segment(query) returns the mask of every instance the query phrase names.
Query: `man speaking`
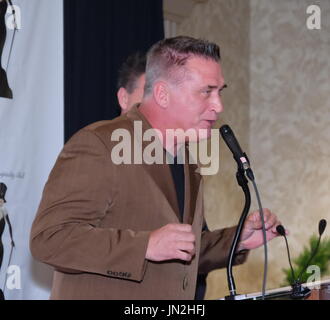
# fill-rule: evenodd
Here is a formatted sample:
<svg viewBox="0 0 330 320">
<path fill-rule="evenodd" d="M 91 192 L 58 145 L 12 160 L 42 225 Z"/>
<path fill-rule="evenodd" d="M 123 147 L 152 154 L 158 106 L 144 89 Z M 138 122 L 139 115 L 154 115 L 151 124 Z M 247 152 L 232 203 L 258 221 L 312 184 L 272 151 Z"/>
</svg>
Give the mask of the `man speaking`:
<svg viewBox="0 0 330 320">
<path fill-rule="evenodd" d="M 177 136 L 174 140 L 166 138 L 169 131 L 178 130 L 195 133 L 196 140 L 206 139 L 210 137 L 212 127 L 223 107 L 221 100 L 221 92 L 225 86 L 221 68 L 219 47 L 213 43 L 188 37 L 177 37 L 163 40 L 155 44 L 147 53 L 146 81 L 143 100 L 139 108 L 135 107 L 123 115 L 113 120 L 94 123 L 81 130 L 70 139 L 60 154 L 46 184 L 38 212 L 32 227 L 30 248 L 35 258 L 53 266 L 55 270 L 51 299 L 194 299 L 197 271 L 206 272 L 225 266 L 235 227 L 212 231 L 202 231 L 204 223 L 202 179 L 195 164 L 177 161 L 177 151 L 187 154 L 187 135 Z M 141 141 L 141 137 L 134 135 L 134 125 L 137 121 L 142 125 L 142 132 L 154 129 L 158 136 L 153 143 L 161 147 L 163 159 L 172 158 L 170 165 L 166 160 L 161 163 L 138 162 L 117 164 L 111 157 L 112 151 L 119 144 L 111 136 L 117 130 L 125 130 L 130 133 L 131 140 L 126 147 L 134 154 L 134 143 L 141 142 L 144 151 L 149 147 L 150 141 Z M 263 242 L 259 212 L 253 212 L 246 221 L 236 255 L 236 263 L 243 263 L 249 250 L 261 246 Z M 268 241 L 277 236 L 276 226 L 280 223 L 274 214 L 265 209 L 265 219 Z"/>
</svg>

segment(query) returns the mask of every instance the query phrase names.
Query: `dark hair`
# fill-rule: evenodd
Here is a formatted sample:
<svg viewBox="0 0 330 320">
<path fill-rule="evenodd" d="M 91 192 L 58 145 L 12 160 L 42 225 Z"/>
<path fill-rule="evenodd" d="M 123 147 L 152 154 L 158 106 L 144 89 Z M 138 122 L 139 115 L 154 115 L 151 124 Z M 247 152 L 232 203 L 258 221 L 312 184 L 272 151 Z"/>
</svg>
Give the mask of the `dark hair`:
<svg viewBox="0 0 330 320">
<path fill-rule="evenodd" d="M 164 39 L 158 42 L 151 47 L 147 54 L 146 76 L 145 95 L 150 94 L 154 83 L 157 79 L 162 78 L 176 82 L 183 80 L 184 69 L 183 73 L 173 72 L 184 66 L 189 58 L 193 56 L 201 57 L 219 62 L 220 60 L 220 49 L 217 44 L 201 39 L 197 39 L 186 36 L 179 36 L 177 37 Z"/>
<path fill-rule="evenodd" d="M 124 87 L 131 94 L 134 90 L 136 85 L 136 81 L 141 75 L 145 73 L 146 65 L 146 55 L 140 52 L 135 52 L 137 53 L 132 54 L 124 61 L 119 70 L 118 75 L 117 85 L 117 89 Z"/>
</svg>

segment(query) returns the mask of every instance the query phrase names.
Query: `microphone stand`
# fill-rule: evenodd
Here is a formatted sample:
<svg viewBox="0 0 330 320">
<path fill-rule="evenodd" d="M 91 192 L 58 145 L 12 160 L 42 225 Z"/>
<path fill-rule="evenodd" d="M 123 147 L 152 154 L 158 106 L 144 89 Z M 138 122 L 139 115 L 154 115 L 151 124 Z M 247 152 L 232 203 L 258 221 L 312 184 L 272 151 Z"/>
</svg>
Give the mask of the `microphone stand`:
<svg viewBox="0 0 330 320">
<path fill-rule="evenodd" d="M 238 184 L 242 189 L 244 193 L 245 197 L 245 205 L 238 224 L 231 247 L 227 263 L 227 278 L 229 289 L 230 295 L 225 297 L 225 300 L 234 300 L 237 295 L 236 291 L 236 287 L 232 270 L 235 256 L 235 252 L 236 252 L 240 237 L 242 232 L 243 226 L 249 212 L 251 203 L 251 198 L 250 191 L 248 185 L 248 181 L 245 176 L 245 169 L 240 161 L 235 160 L 238 162 L 238 167 L 236 177 Z M 244 152 L 244 155 L 248 161 L 246 154 Z"/>
</svg>

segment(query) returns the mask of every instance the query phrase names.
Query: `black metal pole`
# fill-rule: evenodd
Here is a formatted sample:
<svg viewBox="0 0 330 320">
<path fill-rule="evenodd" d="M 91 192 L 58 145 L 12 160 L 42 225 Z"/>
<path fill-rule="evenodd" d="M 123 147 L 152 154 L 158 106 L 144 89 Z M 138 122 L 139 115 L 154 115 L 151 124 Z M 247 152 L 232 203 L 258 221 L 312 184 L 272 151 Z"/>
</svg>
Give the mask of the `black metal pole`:
<svg viewBox="0 0 330 320">
<path fill-rule="evenodd" d="M 239 167 L 236 176 L 239 186 L 241 186 L 245 196 L 245 205 L 238 224 L 231 247 L 229 255 L 227 262 L 227 278 L 230 295 L 225 298 L 227 300 L 235 300 L 235 296 L 237 296 L 236 287 L 232 270 L 236 251 L 245 221 L 250 209 L 251 202 L 251 198 L 250 191 L 248 185 L 248 181 L 245 176 L 245 170 Z"/>
</svg>

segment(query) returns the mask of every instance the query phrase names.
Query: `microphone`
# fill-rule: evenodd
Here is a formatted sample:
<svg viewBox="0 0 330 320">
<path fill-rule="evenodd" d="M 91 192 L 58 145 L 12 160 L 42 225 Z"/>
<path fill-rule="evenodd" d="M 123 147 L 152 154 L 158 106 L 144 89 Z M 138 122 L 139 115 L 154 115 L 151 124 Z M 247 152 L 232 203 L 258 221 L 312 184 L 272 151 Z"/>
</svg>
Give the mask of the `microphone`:
<svg viewBox="0 0 330 320">
<path fill-rule="evenodd" d="M 289 262 L 291 270 L 293 281 L 293 283 L 291 283 L 292 290 L 291 297 L 293 299 L 302 299 L 310 295 L 311 291 L 310 289 L 302 286 L 301 279 L 302 274 L 306 271 L 313 258 L 314 258 L 318 250 L 320 244 L 321 238 L 325 230 L 327 225 L 327 221 L 325 219 L 321 219 L 318 226 L 319 236 L 317 244 L 312 253 L 311 256 L 306 264 L 299 274 L 297 278 L 295 276 L 294 270 L 292 266 L 289 248 L 284 227 L 281 225 L 277 226 L 276 229 L 279 234 L 285 238 Z"/>
<path fill-rule="evenodd" d="M 234 159 L 235 159 L 238 164 L 243 164 L 243 165 L 247 162 L 246 158 L 246 154 L 244 153 L 243 152 L 234 134 L 230 127 L 228 125 L 224 125 L 220 128 L 220 132 L 222 136 L 222 137 L 230 150 L 233 154 Z"/>
<path fill-rule="evenodd" d="M 249 161 L 247 155 L 242 150 L 233 132 L 229 126 L 230 125 L 223 125 L 220 129 L 220 133 L 226 144 L 232 153 L 234 158 L 237 163 L 239 168 L 246 171 L 248 178 L 252 181 L 254 180 L 254 176 L 252 170 L 251 170 Z"/>
<path fill-rule="evenodd" d="M 321 219 L 319 223 L 319 233 L 320 237 L 322 236 L 324 232 L 327 225 L 327 221 L 325 219 Z"/>
<path fill-rule="evenodd" d="M 288 257 L 289 263 L 291 270 L 292 277 L 294 280 L 296 279 L 293 267 L 292 268 L 291 257 L 290 252 L 287 239 L 286 234 L 285 228 L 281 225 L 278 225 L 276 228 L 277 233 L 284 237 L 286 245 Z"/>
<path fill-rule="evenodd" d="M 246 175 L 251 181 L 255 190 L 256 196 L 257 198 L 262 225 L 262 230 L 264 242 L 264 254 L 265 258 L 264 267 L 264 274 L 262 288 L 262 298 L 265 299 L 268 265 L 268 261 L 267 240 L 263 209 L 257 186 L 255 182 L 254 177 L 247 155 L 242 150 L 231 128 L 227 125 L 223 125 L 220 129 L 220 133 L 225 142 L 232 153 L 234 158 L 238 165 L 238 169 L 236 175 L 237 181 L 240 187 L 241 186 L 245 196 L 245 205 L 239 221 L 231 247 L 227 263 L 227 278 L 230 295 L 225 299 L 235 299 L 236 294 L 236 290 L 234 278 L 232 271 L 234 254 L 235 254 L 240 236 L 250 207 L 251 201 L 250 193 L 248 185 L 248 181 L 245 176 Z"/>
<path fill-rule="evenodd" d="M 321 238 L 324 232 L 327 225 L 327 221 L 325 219 L 321 219 L 318 226 L 319 236 L 317 244 L 313 251 L 313 252 L 310 258 L 303 269 L 302 270 L 298 276 L 297 280 L 300 282 L 300 279 L 302 275 L 307 269 L 312 260 L 315 256 L 318 251 L 318 249 L 320 244 Z"/>
</svg>

